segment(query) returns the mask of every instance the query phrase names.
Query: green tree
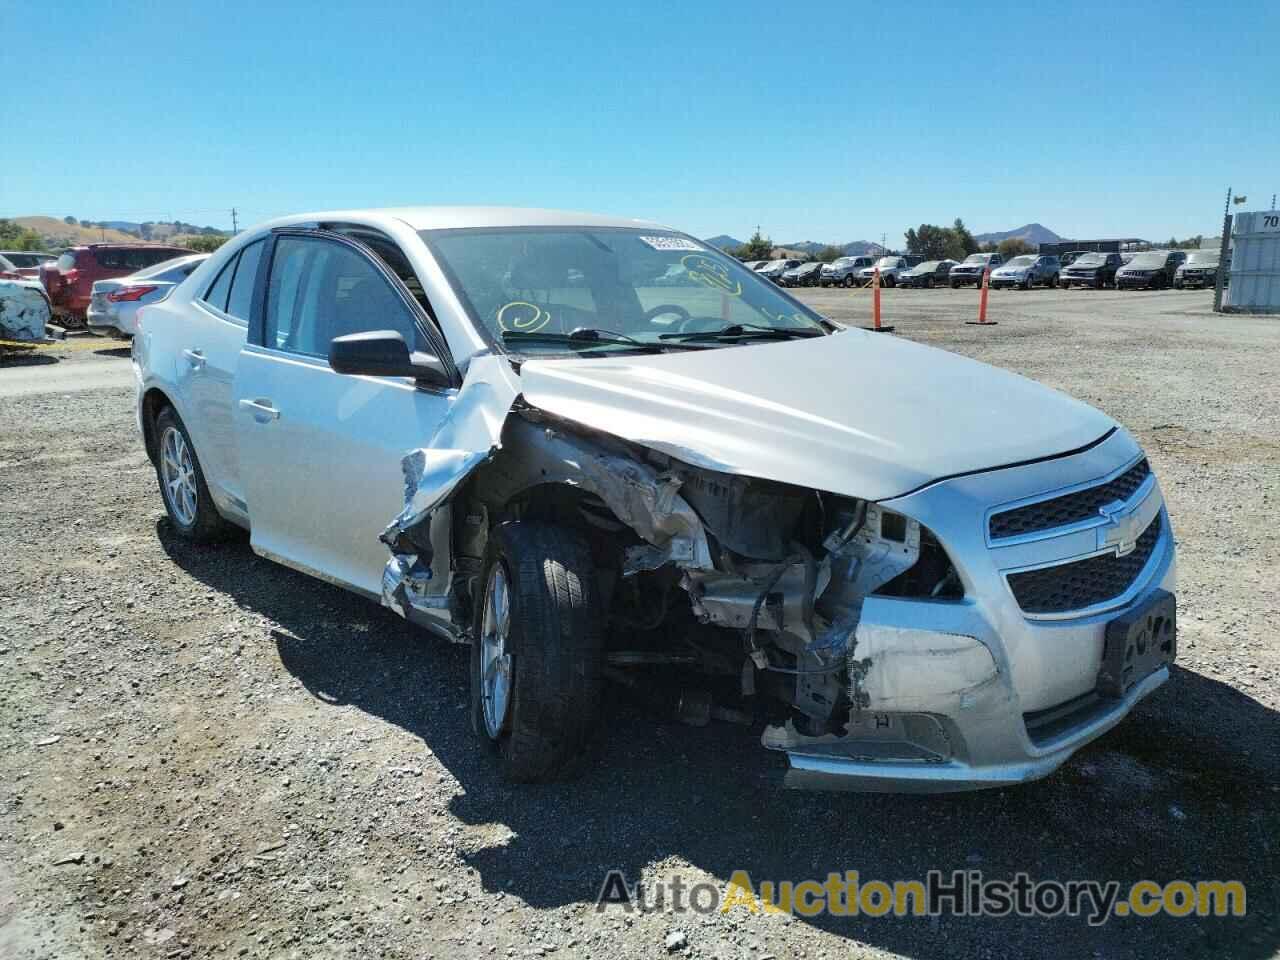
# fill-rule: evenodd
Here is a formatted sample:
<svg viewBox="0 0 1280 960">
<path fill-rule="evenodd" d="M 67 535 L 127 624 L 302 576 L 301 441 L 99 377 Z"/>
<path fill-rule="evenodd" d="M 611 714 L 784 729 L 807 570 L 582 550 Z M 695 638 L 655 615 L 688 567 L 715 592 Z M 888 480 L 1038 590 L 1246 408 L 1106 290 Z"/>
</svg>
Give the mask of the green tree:
<svg viewBox="0 0 1280 960">
<path fill-rule="evenodd" d="M 746 261 L 766 259 L 770 258 L 773 245 L 771 240 L 762 236 L 759 230 L 753 233 L 750 239 L 735 251 L 730 254 L 741 260 Z"/>
<path fill-rule="evenodd" d="M 979 251 L 978 243 L 960 218 L 956 218 L 951 229 L 959 244 L 961 255 L 953 259 L 962 259 L 966 256 Z"/>
<path fill-rule="evenodd" d="M 955 259 L 962 259 L 960 241 L 951 229 L 931 224 L 921 224 L 918 229 L 908 229 L 905 235 L 908 253 L 921 256 L 926 260 Z"/>
<path fill-rule="evenodd" d="M 36 251 L 45 249 L 44 241 L 40 234 L 33 230 L 22 226 L 7 219 L 0 219 L 0 248 L 14 250 L 31 250 Z"/>
<path fill-rule="evenodd" d="M 813 259 L 820 262 L 829 263 L 845 255 L 842 249 L 831 245 L 826 245 L 819 250 L 813 255 Z"/>
<path fill-rule="evenodd" d="M 193 251 L 205 253 L 211 253 L 217 250 L 228 238 L 220 236 L 208 235 L 203 236 L 189 236 L 184 239 L 184 245 Z"/>
<path fill-rule="evenodd" d="M 68 225 L 76 225 L 80 222 L 75 217 L 71 216 L 63 217 L 63 222 Z"/>
<path fill-rule="evenodd" d="M 1018 255 L 1034 253 L 1035 251 L 1029 243 L 1019 237 L 1011 237 L 999 242 L 996 249 L 1002 256 L 1006 260 Z"/>
</svg>

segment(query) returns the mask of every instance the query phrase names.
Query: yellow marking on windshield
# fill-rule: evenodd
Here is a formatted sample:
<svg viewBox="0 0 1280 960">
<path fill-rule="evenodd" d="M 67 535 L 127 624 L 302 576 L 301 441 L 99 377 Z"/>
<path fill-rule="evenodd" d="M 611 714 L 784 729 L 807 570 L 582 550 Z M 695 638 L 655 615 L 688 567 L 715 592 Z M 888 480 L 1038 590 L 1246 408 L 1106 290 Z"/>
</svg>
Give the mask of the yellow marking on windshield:
<svg viewBox="0 0 1280 960">
<path fill-rule="evenodd" d="M 721 291 L 727 295 L 737 297 L 741 296 L 742 290 L 740 282 L 731 279 L 726 266 L 706 256 L 690 254 L 681 259 L 681 264 L 688 271 L 690 278 L 697 282 Z"/>
<path fill-rule="evenodd" d="M 500 328 L 504 331 L 536 332 L 546 327 L 550 323 L 552 318 L 551 314 L 535 304 L 524 301 L 513 301 L 504 305 L 497 311 L 496 320 Z M 509 327 L 506 316 L 507 312 L 517 307 L 517 313 L 512 316 Z M 520 315 L 519 308 L 523 308 L 532 311 L 532 315 Z"/>
</svg>

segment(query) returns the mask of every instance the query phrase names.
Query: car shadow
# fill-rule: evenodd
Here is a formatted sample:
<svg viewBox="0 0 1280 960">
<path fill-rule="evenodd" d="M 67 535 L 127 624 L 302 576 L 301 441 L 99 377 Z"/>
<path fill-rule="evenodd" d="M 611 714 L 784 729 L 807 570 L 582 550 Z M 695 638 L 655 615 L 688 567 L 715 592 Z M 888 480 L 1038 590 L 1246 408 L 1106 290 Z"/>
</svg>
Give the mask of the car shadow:
<svg viewBox="0 0 1280 960">
<path fill-rule="evenodd" d="M 1107 881 L 1243 880 L 1251 897 L 1246 917 L 1115 919 L 1097 927 L 1075 918 L 956 917 L 881 918 L 824 916 L 789 920 L 912 957 L 991 955 L 991 943 L 1001 943 L 999 955 L 1270 957 L 1280 944 L 1275 908 L 1280 801 L 1280 715 L 1229 685 L 1177 667 L 1171 683 L 1138 706 L 1131 717 L 1047 779 L 1015 788 L 936 797 L 787 791 L 778 784 L 783 761 L 759 747 L 758 732 L 722 723 L 694 729 L 656 717 L 623 698 L 606 697 L 599 741 L 577 780 L 538 786 L 512 786 L 500 779 L 495 763 L 479 751 L 468 724 L 468 656 L 464 647 L 445 644 L 358 596 L 259 559 L 243 541 L 208 550 L 180 540 L 161 519 L 157 532 L 168 555 L 193 577 L 279 624 L 274 636 L 282 665 L 321 702 L 352 706 L 418 736 L 460 784 L 449 811 L 467 824 L 504 824 L 511 832 L 500 844 L 458 852 L 488 891 L 502 891 L 538 908 L 595 902 L 607 871 L 620 870 L 631 882 L 674 855 L 709 875 L 720 890 L 735 871 L 745 869 L 753 880 L 824 880 L 829 872 L 858 871 L 862 880 L 923 879 L 927 871 L 981 871 L 987 878 L 1092 879 Z"/>
<path fill-rule="evenodd" d="M 9 367 L 49 365 L 59 363 L 59 358 L 51 354 L 43 352 L 38 352 L 30 348 L 0 348 L 0 368 Z"/>
<path fill-rule="evenodd" d="M 120 346 L 93 350 L 94 355 L 98 356 L 129 359 L 132 355 L 132 347 L 128 345 L 124 346 Z"/>
</svg>

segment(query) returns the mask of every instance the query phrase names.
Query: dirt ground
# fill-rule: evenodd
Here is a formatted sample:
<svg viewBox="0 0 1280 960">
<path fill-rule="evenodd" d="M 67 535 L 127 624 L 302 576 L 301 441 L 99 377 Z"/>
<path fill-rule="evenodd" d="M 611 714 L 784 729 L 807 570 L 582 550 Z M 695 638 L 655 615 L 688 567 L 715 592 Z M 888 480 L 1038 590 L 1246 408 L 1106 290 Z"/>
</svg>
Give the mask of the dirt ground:
<svg viewBox="0 0 1280 960">
<path fill-rule="evenodd" d="M 1173 681 L 1052 777 L 1020 788 L 938 798 L 785 792 L 753 733 L 727 724 L 689 729 L 618 700 L 608 705 L 597 755 L 578 781 L 534 788 L 504 786 L 467 728 L 466 656 L 363 600 L 255 557 L 245 542 L 196 549 L 172 536 L 135 428 L 127 354 L 109 345 L 44 353 L 45 362 L 0 370 L 0 958 L 195 957 L 649 957 L 667 955 L 667 937 L 683 957 L 1071 957 L 1276 956 L 1280 946 L 1280 695 L 1280 524 L 1280 318 L 1214 316 L 1207 293 L 993 292 L 990 328 L 971 327 L 976 291 L 884 291 L 885 319 L 904 335 L 1020 372 L 1102 407 L 1129 427 L 1148 451 L 1167 498 L 1179 549 L 1179 661 Z M 1249 886 L 1246 918 L 1116 919 L 1095 928 L 1078 919 L 907 919 L 598 913 L 593 906 L 606 872 L 722 885 L 739 868 L 755 879 L 798 880 L 856 869 L 866 879 L 916 879 L 932 868 L 1063 879 L 1242 879 Z M 867 322 L 867 291 L 801 291 L 801 297 L 837 320 Z M 36 378 L 47 369 L 51 388 L 3 389 Z"/>
</svg>

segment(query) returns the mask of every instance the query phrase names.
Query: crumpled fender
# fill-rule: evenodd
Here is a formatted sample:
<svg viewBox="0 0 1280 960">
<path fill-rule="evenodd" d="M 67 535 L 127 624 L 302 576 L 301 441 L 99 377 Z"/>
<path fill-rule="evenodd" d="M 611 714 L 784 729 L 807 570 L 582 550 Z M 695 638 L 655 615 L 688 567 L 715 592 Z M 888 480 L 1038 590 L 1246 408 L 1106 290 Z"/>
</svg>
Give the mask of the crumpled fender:
<svg viewBox="0 0 1280 960">
<path fill-rule="evenodd" d="M 402 460 L 405 484 L 405 507 L 379 537 L 393 553 L 382 575 L 382 603 L 407 618 L 411 607 L 426 612 L 446 606 L 448 582 L 432 583 L 432 521 L 438 508 L 449 499 L 454 490 L 499 448 L 504 423 L 519 392 L 519 382 L 506 359 L 492 354 L 474 358 L 469 364 L 462 384 L 448 413 L 425 447 L 409 451 Z"/>
</svg>

